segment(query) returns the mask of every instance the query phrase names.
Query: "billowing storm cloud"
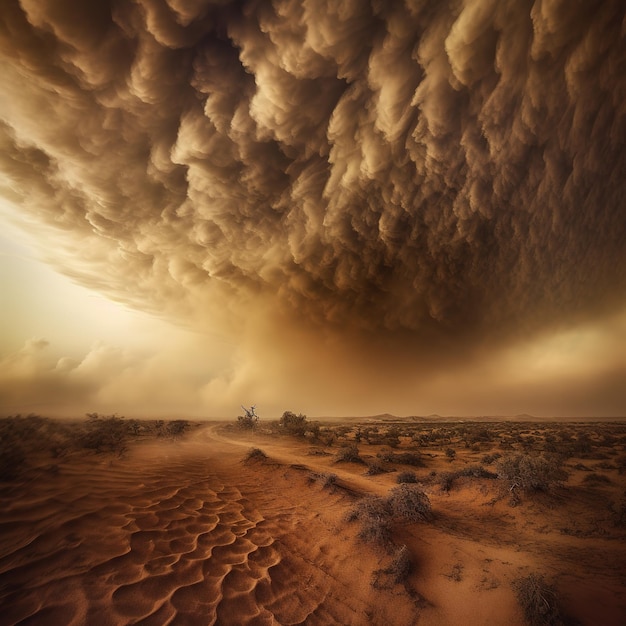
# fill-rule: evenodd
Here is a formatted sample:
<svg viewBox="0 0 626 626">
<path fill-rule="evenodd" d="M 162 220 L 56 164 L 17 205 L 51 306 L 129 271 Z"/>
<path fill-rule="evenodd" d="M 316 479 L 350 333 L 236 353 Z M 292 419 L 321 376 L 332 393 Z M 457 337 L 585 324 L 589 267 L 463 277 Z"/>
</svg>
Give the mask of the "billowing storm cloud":
<svg viewBox="0 0 626 626">
<path fill-rule="evenodd" d="M 289 327 L 310 337 L 319 331 L 331 345 L 343 337 L 359 360 L 363 350 L 390 364 L 394 350 L 482 350 L 485 343 L 504 346 L 523 337 L 600 319 L 626 307 L 626 7 L 621 0 L 574 2 L 567 0 L 415 0 L 406 2 L 306 0 L 228 2 L 221 0 L 153 0 L 80 2 L 72 0 L 5 0 L 0 11 L 0 46 L 3 82 L 0 98 L 0 182 L 4 195 L 20 206 L 24 222 L 47 238 L 47 258 L 67 275 L 116 299 L 203 328 L 215 325 L 234 332 L 250 323 L 257 329 Z"/>
</svg>

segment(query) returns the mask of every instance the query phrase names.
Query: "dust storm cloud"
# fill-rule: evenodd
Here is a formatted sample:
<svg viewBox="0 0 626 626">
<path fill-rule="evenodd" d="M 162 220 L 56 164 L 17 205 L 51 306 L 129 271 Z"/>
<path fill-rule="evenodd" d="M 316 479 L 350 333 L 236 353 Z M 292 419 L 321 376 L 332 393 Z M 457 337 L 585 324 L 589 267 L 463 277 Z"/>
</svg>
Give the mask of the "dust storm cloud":
<svg viewBox="0 0 626 626">
<path fill-rule="evenodd" d="M 373 381 L 380 383 L 378 398 L 426 385 L 425 378 L 467 362 L 478 370 L 510 346 L 621 316 L 626 306 L 626 148 L 626 10 L 622 1 L 511 1 L 491 0 L 384 2 L 146 0 L 84 3 L 71 0 L 6 0 L 0 10 L 3 87 L 0 96 L 0 183 L 4 196 L 20 207 L 22 221 L 42 237 L 48 261 L 68 276 L 115 299 L 199 329 L 219 328 L 240 337 L 242 352 L 230 383 L 209 380 L 200 395 L 224 393 L 223 387 L 247 375 L 262 388 L 271 375 L 290 378 L 301 399 L 312 388 L 338 401 Z M 624 373 L 623 361 L 609 343 L 602 359 Z M 608 407 L 626 407 L 624 395 L 616 399 L 615 384 L 607 391 Z M 457 385 L 474 389 L 479 375 L 463 375 Z M 332 388 L 337 371 L 342 373 L 342 384 Z"/>
</svg>

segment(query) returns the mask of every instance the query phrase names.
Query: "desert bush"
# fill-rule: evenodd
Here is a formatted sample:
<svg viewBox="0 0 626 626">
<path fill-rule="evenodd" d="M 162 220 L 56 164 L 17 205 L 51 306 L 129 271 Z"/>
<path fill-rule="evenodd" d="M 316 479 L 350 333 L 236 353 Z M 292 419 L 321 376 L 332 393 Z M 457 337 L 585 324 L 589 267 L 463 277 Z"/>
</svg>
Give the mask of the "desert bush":
<svg viewBox="0 0 626 626">
<path fill-rule="evenodd" d="M 401 545 L 396 551 L 391 562 L 388 567 L 377 570 L 373 572 L 372 581 L 372 587 L 379 589 L 388 589 L 396 584 L 405 583 L 413 570 L 413 564 L 410 552 L 406 545 Z"/>
<path fill-rule="evenodd" d="M 7 417 L 0 420 L 0 480 L 11 481 L 18 477 L 28 466 L 28 456 L 27 449 L 41 446 L 42 435 L 49 420 L 33 415 L 26 417 L 17 415 Z"/>
<path fill-rule="evenodd" d="M 397 448 L 400 444 L 400 440 L 398 436 L 391 435 L 387 435 L 387 436 L 381 438 L 379 442 L 381 444 L 386 445 L 392 448 Z"/>
<path fill-rule="evenodd" d="M 468 466 L 457 471 L 456 474 L 460 477 L 470 477 L 477 478 L 496 479 L 499 475 L 486 469 L 481 465 L 468 465 Z"/>
<path fill-rule="evenodd" d="M 386 499 L 378 496 L 369 496 L 359 501 L 355 506 L 351 508 L 346 518 L 348 522 L 358 520 L 360 523 L 360 528 L 357 536 L 363 541 L 375 543 L 385 546 L 390 546 L 392 539 L 391 513 Z"/>
<path fill-rule="evenodd" d="M 379 496 L 368 496 L 359 500 L 347 513 L 346 520 L 350 522 L 356 520 L 361 520 L 369 516 L 376 517 L 390 517 L 390 510 L 386 499 Z"/>
<path fill-rule="evenodd" d="M 168 434 L 175 437 L 182 435 L 185 431 L 189 429 L 190 425 L 187 420 L 174 420 L 169 422 L 167 426 Z M 133 422 L 136 422 L 136 420 L 129 420 L 129 426 L 133 427 L 134 426 Z M 137 426 L 137 432 L 138 430 L 138 424 Z"/>
<path fill-rule="evenodd" d="M 558 606 L 556 590 L 552 586 L 546 583 L 542 576 L 533 574 L 514 580 L 513 586 L 517 599 L 523 611 L 527 623 L 531 626 L 560 626 L 564 623 Z"/>
<path fill-rule="evenodd" d="M 309 482 L 320 482 L 323 488 L 329 488 L 336 485 L 338 478 L 336 474 L 332 473 L 323 473 L 311 472 L 308 477 Z"/>
<path fill-rule="evenodd" d="M 375 462 L 370 462 L 372 463 L 368 463 L 368 468 L 365 474 L 369 476 L 379 475 L 385 473 L 389 471 L 379 463 Z"/>
<path fill-rule="evenodd" d="M 0 481 L 11 481 L 18 477 L 26 467 L 26 456 L 20 445 L 16 442 L 8 441 L 3 438 L 0 441 Z"/>
<path fill-rule="evenodd" d="M 603 474 L 591 473 L 583 477 L 583 482 L 587 483 L 602 484 L 612 484 L 610 478 Z"/>
<path fill-rule="evenodd" d="M 285 411 L 279 421 L 281 427 L 290 434 L 301 436 L 303 436 L 308 429 L 307 418 L 305 414 L 296 414 L 290 411 Z"/>
<path fill-rule="evenodd" d="M 326 473 L 321 475 L 321 480 L 323 488 L 329 488 L 336 485 L 338 478 L 336 474 L 332 473 Z"/>
<path fill-rule="evenodd" d="M 444 492 L 450 491 L 456 478 L 455 472 L 442 472 L 438 477 L 438 481 L 440 489 Z"/>
<path fill-rule="evenodd" d="M 497 476 L 504 481 L 511 492 L 518 490 L 525 492 L 542 491 L 547 493 L 567 479 L 567 473 L 561 468 L 561 463 L 556 457 L 536 456 L 529 456 L 521 454 L 518 454 L 502 458 L 497 464 Z"/>
<path fill-rule="evenodd" d="M 483 464 L 488 465 L 492 464 L 494 462 L 502 457 L 502 454 L 498 452 L 494 452 L 496 453 L 492 453 L 484 455 L 481 461 Z"/>
<path fill-rule="evenodd" d="M 262 450 L 253 446 L 246 454 L 244 458 L 244 462 L 257 461 L 263 461 L 268 458 L 267 454 Z"/>
<path fill-rule="evenodd" d="M 82 433 L 78 438 L 79 445 L 88 449 L 94 450 L 99 453 L 106 452 L 115 452 L 121 454 L 126 450 L 126 444 L 128 436 L 133 434 L 134 430 L 124 418 L 116 415 L 101 416 L 96 413 L 87 414 L 88 420 Z"/>
<path fill-rule="evenodd" d="M 418 452 L 402 452 L 398 453 L 392 452 L 384 452 L 377 455 L 381 460 L 390 463 L 402 464 L 417 467 L 424 467 L 425 465 L 422 455 Z"/>
<path fill-rule="evenodd" d="M 415 473 L 410 471 L 406 471 L 404 472 L 400 472 L 397 477 L 397 483 L 402 484 L 413 483 L 417 483 L 417 477 Z"/>
<path fill-rule="evenodd" d="M 384 546 L 389 546 L 392 542 L 392 530 L 391 521 L 388 517 L 372 516 L 367 516 L 360 520 L 361 524 L 357 537 L 365 542 L 378 544 Z"/>
<path fill-rule="evenodd" d="M 457 479 L 461 477 L 483 478 L 494 479 L 498 477 L 498 474 L 491 472 L 480 465 L 471 465 L 453 472 L 445 472 L 439 475 L 439 484 L 441 489 L 446 492 L 450 490 Z"/>
<path fill-rule="evenodd" d="M 391 490 L 387 499 L 388 505 L 393 516 L 400 517 L 407 521 L 413 522 L 422 521 L 426 521 L 432 518 L 432 512 L 430 500 L 426 494 L 418 487 L 414 485 L 402 484 Z"/>
<path fill-rule="evenodd" d="M 480 428 L 471 434 L 469 439 L 471 443 L 488 442 L 492 440 L 492 434 L 489 429 L 485 428 Z"/>
<path fill-rule="evenodd" d="M 363 464 L 366 462 L 360 457 L 358 447 L 356 444 L 352 444 L 343 447 L 339 450 L 335 456 L 335 462 L 346 462 L 359 463 Z"/>
<path fill-rule="evenodd" d="M 257 420 L 249 415 L 239 415 L 237 418 L 237 426 L 244 430 L 251 430 L 255 428 L 257 424 Z"/>
</svg>

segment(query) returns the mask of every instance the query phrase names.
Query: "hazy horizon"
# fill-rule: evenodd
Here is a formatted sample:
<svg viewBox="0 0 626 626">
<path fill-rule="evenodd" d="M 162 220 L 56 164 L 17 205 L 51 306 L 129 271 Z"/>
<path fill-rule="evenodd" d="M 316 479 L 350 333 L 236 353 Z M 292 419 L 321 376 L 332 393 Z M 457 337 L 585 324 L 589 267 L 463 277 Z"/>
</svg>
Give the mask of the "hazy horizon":
<svg viewBox="0 0 626 626">
<path fill-rule="evenodd" d="M 261 416 L 292 410 L 310 415 L 516 415 L 593 417 L 626 415 L 626 298 L 626 86 L 625 5 L 618 0 L 584 3 L 478 0 L 379 3 L 356 0 L 339 4 L 322 0 L 226 3 L 203 0 L 72 1 L 6 0 L 0 9 L 3 88 L 0 94 L 0 272 L 0 414 L 82 415 L 85 411 L 135 416 L 236 416 L 240 405 L 257 404 Z"/>
</svg>

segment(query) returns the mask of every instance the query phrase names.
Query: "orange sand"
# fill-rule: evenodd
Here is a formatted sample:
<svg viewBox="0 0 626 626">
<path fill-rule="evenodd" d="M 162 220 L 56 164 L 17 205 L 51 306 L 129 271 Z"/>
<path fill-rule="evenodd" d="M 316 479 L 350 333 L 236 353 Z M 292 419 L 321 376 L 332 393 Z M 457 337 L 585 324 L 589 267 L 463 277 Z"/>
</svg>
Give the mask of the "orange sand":
<svg viewBox="0 0 626 626">
<path fill-rule="evenodd" d="M 88 625 L 135 624 L 303 624 L 458 625 L 523 625 L 523 617 L 510 584 L 517 577 L 537 570 L 556 580 L 566 610 L 584 625 L 617 626 L 626 623 L 626 544 L 622 535 L 593 531 L 595 515 L 605 500 L 602 489 L 573 491 L 572 502 L 551 504 L 532 501 L 513 508 L 505 500 L 494 501 L 493 485 L 477 480 L 462 482 L 449 494 L 427 488 L 436 518 L 431 523 L 401 524 L 395 529 L 397 543 L 408 545 L 415 567 L 406 585 L 372 586 L 372 572 L 388 564 L 391 557 L 382 549 L 357 539 L 358 525 L 346 521 L 346 512 L 360 494 L 386 494 L 395 484 L 395 475 L 364 476 L 364 465 L 334 463 L 332 456 L 307 455 L 311 445 L 299 440 L 225 431 L 215 424 L 200 428 L 182 440 L 138 443 L 122 457 L 81 453 L 59 463 L 57 473 L 44 468 L 0 492 L 0 624 Z M 338 486 L 329 489 L 309 479 L 311 471 L 337 474 Z M 263 448 L 269 460 L 241 462 L 251 445 Z M 561 528 L 572 527 L 572 514 L 582 533 L 563 533 Z M 445 470 L 443 457 L 435 461 Z"/>
</svg>

